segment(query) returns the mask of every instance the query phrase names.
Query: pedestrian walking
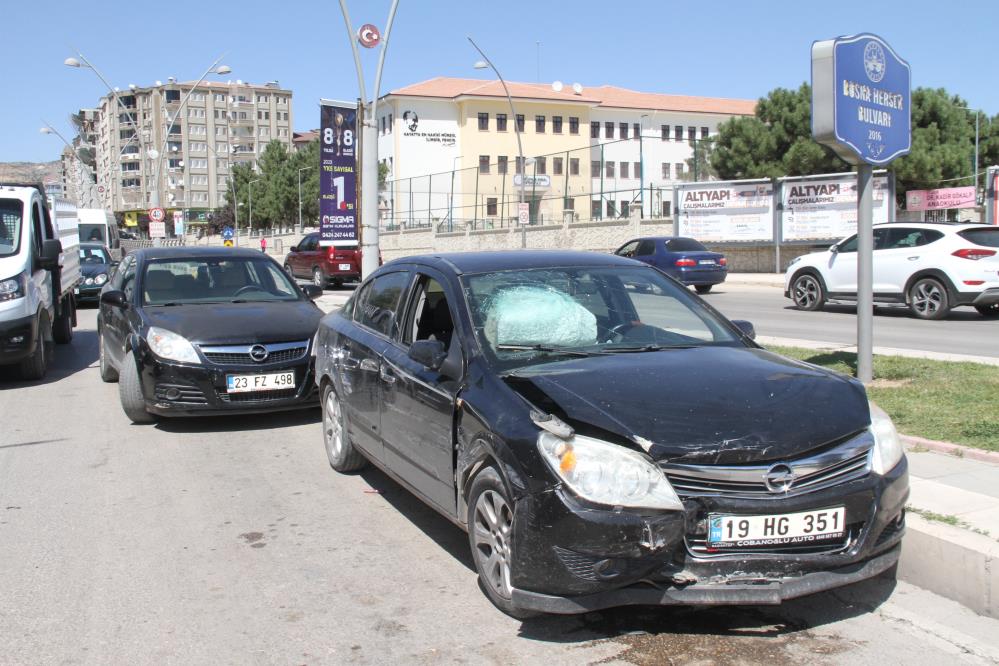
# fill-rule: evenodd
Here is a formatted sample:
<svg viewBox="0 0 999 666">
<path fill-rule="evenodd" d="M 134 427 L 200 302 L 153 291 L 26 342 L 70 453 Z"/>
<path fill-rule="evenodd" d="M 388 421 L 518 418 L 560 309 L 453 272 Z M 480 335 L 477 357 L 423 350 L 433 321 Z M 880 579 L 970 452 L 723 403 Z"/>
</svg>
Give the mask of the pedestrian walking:
<svg viewBox="0 0 999 666">
<path fill-rule="evenodd" d="M 260 242 L 260 246 L 261 252 L 266 253 L 267 243 L 266 237 L 263 235 L 261 235 Z"/>
</svg>

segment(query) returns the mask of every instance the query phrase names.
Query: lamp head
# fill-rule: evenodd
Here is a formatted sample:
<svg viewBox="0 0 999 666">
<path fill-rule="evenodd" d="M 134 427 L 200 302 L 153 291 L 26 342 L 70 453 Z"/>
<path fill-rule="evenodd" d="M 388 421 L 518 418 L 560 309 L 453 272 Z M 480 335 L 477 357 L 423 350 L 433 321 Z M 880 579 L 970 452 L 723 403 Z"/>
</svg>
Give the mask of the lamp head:
<svg viewBox="0 0 999 666">
<path fill-rule="evenodd" d="M 67 57 L 64 61 L 64 65 L 71 67 L 77 68 L 81 68 L 83 66 L 81 62 L 76 58 L 72 57 Z"/>
<path fill-rule="evenodd" d="M 474 63 L 473 66 L 474 69 L 486 69 L 489 67 L 487 63 L 483 60 L 479 60 Z"/>
<path fill-rule="evenodd" d="M 39 131 L 42 134 L 47 134 L 45 135 L 51 134 L 53 133 L 52 129 L 46 126 L 40 128 Z"/>
<path fill-rule="evenodd" d="M 231 73 L 232 69 L 226 65 L 221 65 L 214 69 L 215 74 L 223 75 Z"/>
</svg>

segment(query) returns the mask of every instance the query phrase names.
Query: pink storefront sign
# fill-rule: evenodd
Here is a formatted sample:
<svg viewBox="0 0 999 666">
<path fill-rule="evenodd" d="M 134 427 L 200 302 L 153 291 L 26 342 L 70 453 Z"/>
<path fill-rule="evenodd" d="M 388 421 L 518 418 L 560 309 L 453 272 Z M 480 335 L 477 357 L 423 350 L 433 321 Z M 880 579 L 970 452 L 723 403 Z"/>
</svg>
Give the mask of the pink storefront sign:
<svg viewBox="0 0 999 666">
<path fill-rule="evenodd" d="M 928 190 L 911 190 L 906 193 L 906 209 L 910 211 L 918 211 L 965 208 L 972 208 L 976 206 L 976 190 L 974 186 L 947 188 Z"/>
</svg>

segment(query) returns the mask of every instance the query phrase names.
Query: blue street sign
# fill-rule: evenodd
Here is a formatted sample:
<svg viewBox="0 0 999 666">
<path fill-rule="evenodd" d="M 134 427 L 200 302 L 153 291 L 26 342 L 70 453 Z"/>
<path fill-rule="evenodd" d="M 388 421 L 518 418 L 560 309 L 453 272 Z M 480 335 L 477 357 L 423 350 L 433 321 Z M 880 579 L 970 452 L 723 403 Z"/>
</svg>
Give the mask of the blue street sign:
<svg viewBox="0 0 999 666">
<path fill-rule="evenodd" d="M 848 162 L 884 165 L 898 157 L 909 153 L 911 146 L 910 90 L 911 73 L 909 64 L 899 57 L 885 41 L 873 34 L 862 34 L 813 43 L 812 51 L 812 133 L 816 141 L 830 146 Z"/>
<path fill-rule="evenodd" d="M 224 240 L 230 240 L 233 238 L 234 234 L 232 227 L 227 226 L 222 229 L 221 235 Z"/>
</svg>

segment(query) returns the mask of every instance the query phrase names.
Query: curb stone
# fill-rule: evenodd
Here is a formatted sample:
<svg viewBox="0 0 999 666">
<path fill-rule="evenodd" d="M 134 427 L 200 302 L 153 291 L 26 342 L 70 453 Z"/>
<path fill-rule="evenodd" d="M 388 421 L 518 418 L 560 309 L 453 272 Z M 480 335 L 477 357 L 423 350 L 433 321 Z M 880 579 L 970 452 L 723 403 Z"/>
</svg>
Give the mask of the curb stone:
<svg viewBox="0 0 999 666">
<path fill-rule="evenodd" d="M 952 443 L 927 439 L 922 437 L 900 434 L 900 438 L 905 446 L 909 449 L 920 447 L 939 453 L 995 464 L 999 464 L 999 452 L 989 451 Z"/>
</svg>

